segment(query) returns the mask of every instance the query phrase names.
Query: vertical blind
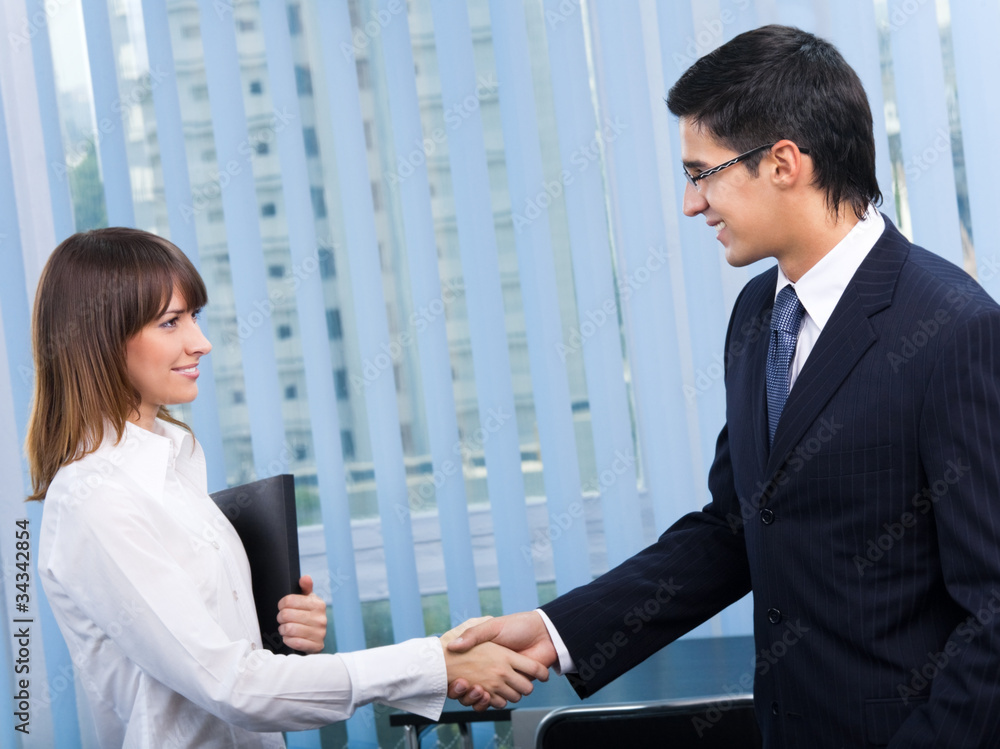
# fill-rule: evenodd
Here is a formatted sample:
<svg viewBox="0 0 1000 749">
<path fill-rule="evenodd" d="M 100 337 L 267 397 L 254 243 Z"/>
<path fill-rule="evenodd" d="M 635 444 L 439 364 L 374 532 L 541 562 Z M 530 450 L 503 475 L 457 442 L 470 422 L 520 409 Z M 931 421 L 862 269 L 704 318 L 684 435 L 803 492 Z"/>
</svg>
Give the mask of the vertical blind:
<svg viewBox="0 0 1000 749">
<path fill-rule="evenodd" d="M 743 31 L 765 23 L 794 24 L 833 40 L 860 76 L 873 107 L 882 208 L 911 238 L 968 269 L 995 297 L 1000 291 L 1000 159 L 989 128 L 1000 118 L 999 70 L 999 0 L 626 0 L 9 0 L 0 12 L 0 412 L 0 550 L 3 559 L 0 700 L 17 705 L 16 664 L 30 653 L 30 736 L 18 730 L 18 711 L 0 711 L 3 745 L 89 747 L 94 741 L 79 708 L 86 700 L 33 568 L 42 506 L 22 502 L 30 486 L 22 452 L 31 395 L 30 310 L 40 269 L 56 244 L 74 232 L 107 225 L 137 226 L 169 237 L 198 265 L 210 292 L 204 324 L 212 343 L 195 404 L 176 408 L 205 446 L 211 491 L 284 471 L 295 474 L 304 562 L 333 613 L 330 640 L 344 651 L 441 631 L 472 616 L 525 610 L 589 580 L 643 547 L 678 517 L 707 503 L 706 473 L 725 417 L 722 346 L 728 315 L 743 283 L 766 266 L 728 267 L 709 228 L 680 214 L 679 134 L 662 101 L 673 82 L 697 58 Z M 290 746 L 371 746 L 399 741 L 370 705 L 341 727 L 288 736 Z M 743 635 L 751 632 L 749 597 L 698 628 L 691 636 Z M 16 532 L 19 519 L 31 529 L 28 605 L 19 611 Z M 13 636 L 31 618 L 28 647 Z"/>
</svg>

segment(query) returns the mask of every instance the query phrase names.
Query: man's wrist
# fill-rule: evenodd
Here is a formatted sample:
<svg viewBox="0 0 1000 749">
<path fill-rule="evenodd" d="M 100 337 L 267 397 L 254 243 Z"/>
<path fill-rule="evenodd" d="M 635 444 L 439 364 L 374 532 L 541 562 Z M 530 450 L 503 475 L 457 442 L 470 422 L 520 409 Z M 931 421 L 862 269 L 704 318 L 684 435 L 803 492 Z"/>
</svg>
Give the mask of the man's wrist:
<svg viewBox="0 0 1000 749">
<path fill-rule="evenodd" d="M 576 672 L 576 667 L 570 654 L 557 630 L 545 612 L 540 607 L 534 611 L 539 614 L 551 640 L 557 656 L 556 663 L 552 665 L 558 675 L 562 675 Z"/>
</svg>

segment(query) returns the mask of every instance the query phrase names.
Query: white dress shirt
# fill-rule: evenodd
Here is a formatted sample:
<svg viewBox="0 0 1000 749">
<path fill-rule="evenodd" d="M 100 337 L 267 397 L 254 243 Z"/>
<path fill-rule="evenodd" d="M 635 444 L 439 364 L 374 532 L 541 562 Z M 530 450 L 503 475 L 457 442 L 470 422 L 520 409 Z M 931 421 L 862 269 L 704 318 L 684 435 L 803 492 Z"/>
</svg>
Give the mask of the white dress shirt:
<svg viewBox="0 0 1000 749">
<path fill-rule="evenodd" d="M 49 488 L 43 509 L 38 566 L 44 588 L 87 694 L 101 747 L 285 747 L 280 731 L 314 728 L 348 718 L 358 706 L 375 701 L 437 719 L 443 706 L 447 687 L 443 650 L 438 639 L 431 637 L 352 653 L 278 656 L 262 648 L 246 554 L 235 530 L 207 494 L 203 450 L 184 429 L 157 419 L 153 433 L 129 423 L 121 444 L 115 446 L 113 430 L 97 451 L 60 469 Z"/>
<path fill-rule="evenodd" d="M 775 295 L 786 285 L 793 286 L 805 310 L 790 371 L 789 388 L 793 387 L 796 379 L 848 284 L 885 229 L 884 219 L 874 206 L 870 206 L 865 217 L 856 224 L 844 238 L 800 278 L 797 283 L 792 284 L 779 267 Z M 556 628 L 544 611 L 538 609 L 558 656 L 557 674 L 574 673 L 576 668 L 571 656 Z"/>
</svg>

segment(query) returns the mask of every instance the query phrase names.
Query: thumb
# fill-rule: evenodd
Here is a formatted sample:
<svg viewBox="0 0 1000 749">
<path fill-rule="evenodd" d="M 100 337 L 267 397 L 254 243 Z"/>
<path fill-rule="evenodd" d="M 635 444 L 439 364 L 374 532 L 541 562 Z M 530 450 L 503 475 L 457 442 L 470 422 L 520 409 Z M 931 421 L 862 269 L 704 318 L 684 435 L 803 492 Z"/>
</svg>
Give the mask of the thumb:
<svg viewBox="0 0 1000 749">
<path fill-rule="evenodd" d="M 502 626 L 499 619 L 489 619 L 484 622 L 468 629 L 446 646 L 450 652 L 462 653 L 483 642 L 491 641 L 500 633 Z"/>
<path fill-rule="evenodd" d="M 299 585 L 301 589 L 302 595 L 311 595 L 313 588 L 313 581 L 310 575 L 302 575 L 299 580 Z"/>
</svg>

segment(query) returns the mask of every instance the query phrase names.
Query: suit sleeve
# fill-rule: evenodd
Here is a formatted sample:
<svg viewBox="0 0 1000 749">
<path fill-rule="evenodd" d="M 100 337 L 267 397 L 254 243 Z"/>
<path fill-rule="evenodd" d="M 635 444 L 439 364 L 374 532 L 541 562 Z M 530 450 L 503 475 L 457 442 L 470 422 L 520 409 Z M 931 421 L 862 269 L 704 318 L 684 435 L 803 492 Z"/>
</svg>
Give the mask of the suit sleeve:
<svg viewBox="0 0 1000 749">
<path fill-rule="evenodd" d="M 722 427 L 708 483 L 713 501 L 702 510 L 684 515 L 652 545 L 590 583 L 561 596 L 541 607 L 559 632 L 578 670 L 567 677 L 581 698 L 589 696 L 750 591 L 750 576 L 743 531 L 740 509 L 735 488 L 729 451 L 728 428 Z M 740 304 L 738 298 L 725 343 L 728 350 Z"/>
<path fill-rule="evenodd" d="M 1000 309 L 983 310 L 960 328 L 945 348 L 930 379 L 920 422 L 921 456 L 928 487 L 935 487 L 933 510 L 945 587 L 964 615 L 938 653 L 930 653 L 921 672 L 933 675 L 929 699 L 913 711 L 889 745 L 896 749 L 923 747 L 976 747 L 1000 745 L 1000 527 Z"/>
</svg>

